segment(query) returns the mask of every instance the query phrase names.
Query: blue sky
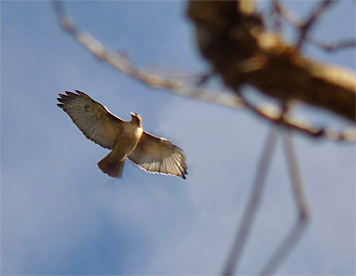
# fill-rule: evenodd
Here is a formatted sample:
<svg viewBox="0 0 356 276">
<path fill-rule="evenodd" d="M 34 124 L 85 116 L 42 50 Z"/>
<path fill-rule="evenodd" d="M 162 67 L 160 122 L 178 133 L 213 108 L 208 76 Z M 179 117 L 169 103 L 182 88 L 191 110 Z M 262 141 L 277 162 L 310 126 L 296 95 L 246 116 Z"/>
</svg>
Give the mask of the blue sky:
<svg viewBox="0 0 356 276">
<path fill-rule="evenodd" d="M 1 275 L 44 274 L 219 274 L 224 263 L 234 234 L 247 200 L 264 140 L 270 125 L 246 110 L 233 110 L 155 90 L 124 76 L 92 56 L 81 46 L 58 27 L 51 1 L 1 1 L 1 270 Z M 315 140 L 297 133 L 295 140 L 312 217 L 310 225 L 302 240 L 279 269 L 277 274 L 335 274 L 355 274 L 355 146 Z M 186 3 L 171 1 L 150 2 L 129 1 L 86 2 L 66 2 L 67 11 L 77 24 L 114 50 L 128 54 L 140 66 L 187 74 L 203 72 L 206 66 L 195 47 L 192 26 L 185 16 Z M 144 128 L 149 132 L 168 139 L 182 148 L 186 154 L 189 174 L 186 181 L 179 178 L 148 174 L 127 161 L 122 180 L 110 179 L 98 169 L 97 163 L 109 152 L 86 139 L 63 111 L 56 106 L 58 92 L 82 90 L 127 121 L 130 117 L 129 112 L 136 112 L 142 116 Z M 270 170 L 265 196 L 239 269 L 240 274 L 255 274 L 293 224 L 296 217 L 284 155 L 280 142 Z M 334 41 L 355 36 L 355 4 L 347 1 L 337 5 L 314 31 L 321 40 Z M 308 54 L 314 58 L 355 69 L 355 52 L 351 50 L 329 55 L 310 47 Z M 296 13 L 305 14 L 315 2 L 288 2 Z M 331 120 L 334 125 L 343 124 L 338 120 Z M 322 121 L 327 115 L 315 117 Z"/>
</svg>

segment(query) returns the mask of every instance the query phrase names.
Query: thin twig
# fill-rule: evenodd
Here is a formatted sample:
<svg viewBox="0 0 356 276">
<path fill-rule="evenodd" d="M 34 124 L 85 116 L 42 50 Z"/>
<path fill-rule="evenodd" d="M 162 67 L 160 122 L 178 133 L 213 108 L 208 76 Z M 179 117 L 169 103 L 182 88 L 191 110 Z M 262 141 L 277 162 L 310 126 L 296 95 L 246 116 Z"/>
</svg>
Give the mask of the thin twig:
<svg viewBox="0 0 356 276">
<path fill-rule="evenodd" d="M 305 41 L 308 36 L 308 35 L 312 28 L 315 24 L 317 20 L 319 20 L 321 15 L 325 12 L 325 10 L 331 6 L 331 4 L 336 3 L 332 0 L 325 0 L 319 4 L 315 9 L 310 16 L 308 20 L 307 20 L 299 27 L 300 31 L 300 35 L 297 44 L 297 49 L 300 49 L 302 45 Z"/>
<path fill-rule="evenodd" d="M 284 17 L 286 21 L 294 27 L 300 30 L 304 25 L 304 29 L 308 25 L 310 30 L 311 26 L 310 23 L 314 23 L 317 18 L 315 18 L 316 13 L 314 12 L 311 17 L 313 20 L 308 19 L 308 22 L 303 23 L 290 11 L 281 4 L 279 0 L 273 0 L 273 11 L 278 14 Z M 314 38 L 308 37 L 306 33 L 303 35 L 301 34 L 299 39 L 303 38 L 306 41 L 315 46 L 323 50 L 328 52 L 332 52 L 349 48 L 354 48 L 356 45 L 355 39 L 351 39 L 335 43 L 323 43 L 316 40 Z M 325 1 L 321 5 L 324 9 L 317 9 L 317 17 L 321 16 L 320 15 L 320 11 L 324 11 L 325 7 Z M 281 34 L 281 26 L 276 31 Z M 282 25 L 279 21 L 278 25 Z M 306 31 L 309 32 L 309 30 Z"/>
<path fill-rule="evenodd" d="M 284 33 L 283 32 L 283 28 L 282 19 L 280 15 L 282 12 L 282 7 L 279 0 L 272 0 L 272 15 L 274 18 L 274 27 L 276 32 L 280 34 Z"/>
<path fill-rule="evenodd" d="M 309 38 L 307 39 L 309 43 L 325 51 L 330 52 L 337 52 L 335 51 L 343 50 L 349 48 L 354 48 L 356 45 L 356 41 L 353 39 L 343 41 L 335 43 L 323 43 L 311 38 Z"/>
<path fill-rule="evenodd" d="M 261 271 L 260 275 L 268 275 L 273 274 L 283 261 L 286 258 L 297 243 L 306 229 L 309 219 L 309 213 L 307 205 L 307 202 L 303 188 L 303 184 L 301 178 L 301 174 L 298 161 L 296 155 L 292 137 L 292 133 L 290 129 L 286 129 L 283 134 L 284 140 L 285 151 L 290 174 L 290 178 L 292 182 L 292 189 L 299 215 L 297 220 L 295 224 L 286 237 L 281 243 L 275 252 L 268 261 L 265 266 Z"/>
<path fill-rule="evenodd" d="M 266 180 L 268 170 L 268 166 L 270 162 L 277 141 L 278 133 L 278 125 L 274 124 L 272 128 L 270 129 L 258 167 L 255 181 L 253 186 L 252 191 L 248 204 L 246 208 L 239 228 L 236 234 L 228 260 L 224 268 L 223 275 L 233 275 L 234 270 L 237 269 L 238 261 L 241 259 L 240 256 L 243 250 L 252 226 L 258 207 L 261 202 L 261 199 L 263 192 Z"/>
</svg>

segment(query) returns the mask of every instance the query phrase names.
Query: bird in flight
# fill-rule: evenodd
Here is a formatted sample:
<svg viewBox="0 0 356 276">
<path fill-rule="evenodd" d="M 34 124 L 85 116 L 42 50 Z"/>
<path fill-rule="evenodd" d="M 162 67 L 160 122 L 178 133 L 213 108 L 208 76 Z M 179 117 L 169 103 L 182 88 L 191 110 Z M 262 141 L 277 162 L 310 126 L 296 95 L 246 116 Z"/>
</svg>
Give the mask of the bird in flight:
<svg viewBox="0 0 356 276">
<path fill-rule="evenodd" d="M 142 169 L 150 173 L 157 173 L 178 176 L 186 180 L 187 168 L 185 161 L 185 157 L 182 149 L 163 138 L 160 138 L 150 134 L 143 130 L 141 116 L 136 113 L 131 113 L 132 121 L 124 121 L 110 112 L 107 108 L 84 93 L 76 89 L 76 93 L 66 91 L 66 94 L 59 94 L 58 103 L 57 105 L 67 113 L 75 124 L 87 138 L 105 148 L 113 150 L 98 163 L 99 168 L 106 174 L 112 177 L 121 178 L 126 158 L 128 158 Z"/>
</svg>

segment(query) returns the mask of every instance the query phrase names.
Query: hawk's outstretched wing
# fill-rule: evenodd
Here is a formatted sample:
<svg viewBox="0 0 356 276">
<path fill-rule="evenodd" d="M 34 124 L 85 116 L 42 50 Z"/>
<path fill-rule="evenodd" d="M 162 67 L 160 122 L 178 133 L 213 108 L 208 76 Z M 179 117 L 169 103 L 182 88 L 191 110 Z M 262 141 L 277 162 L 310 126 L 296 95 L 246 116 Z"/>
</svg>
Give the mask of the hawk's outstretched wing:
<svg viewBox="0 0 356 276">
<path fill-rule="evenodd" d="M 66 91 L 67 95 L 63 94 L 59 94 L 61 98 L 58 98 L 59 104 L 56 104 L 60 107 L 70 116 L 72 120 L 87 138 L 105 148 L 113 149 L 115 144 L 116 139 L 125 122 L 111 113 L 108 109 L 101 104 L 97 102 L 81 91 L 76 90 L 77 94 L 75 93 Z"/>
<path fill-rule="evenodd" d="M 148 172 L 153 173 L 158 173 L 179 176 L 185 179 L 185 174 L 187 174 L 187 167 L 185 163 L 185 157 L 183 153 L 182 149 L 174 145 L 166 139 L 156 137 L 144 131 L 138 144 L 135 149 L 128 158 L 136 164 L 142 169 Z"/>
</svg>

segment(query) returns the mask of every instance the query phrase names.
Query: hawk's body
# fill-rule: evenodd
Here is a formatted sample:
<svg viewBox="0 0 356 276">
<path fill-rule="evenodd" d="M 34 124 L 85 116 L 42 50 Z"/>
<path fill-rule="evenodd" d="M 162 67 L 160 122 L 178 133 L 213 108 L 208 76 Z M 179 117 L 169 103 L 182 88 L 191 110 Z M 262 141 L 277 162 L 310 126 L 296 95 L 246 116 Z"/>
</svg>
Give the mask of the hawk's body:
<svg viewBox="0 0 356 276">
<path fill-rule="evenodd" d="M 187 167 L 185 163 L 185 157 L 182 150 L 165 139 L 156 137 L 144 131 L 142 127 L 141 117 L 135 113 L 131 113 L 132 120 L 128 122 L 122 120 L 114 115 L 102 105 L 91 98 L 83 92 L 76 90 L 77 94 L 66 91 L 67 95 L 61 94 L 58 99 L 61 103 L 57 104 L 71 117 L 73 121 L 86 137 L 103 147 L 112 150 L 107 156 L 98 163 L 99 168 L 105 173 L 112 177 L 121 177 L 125 161 L 127 157 L 141 168 L 149 172 L 173 175 L 179 176 L 185 179 L 185 174 L 187 174 Z"/>
</svg>

